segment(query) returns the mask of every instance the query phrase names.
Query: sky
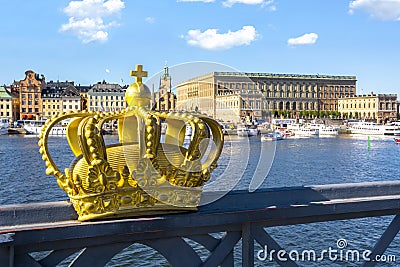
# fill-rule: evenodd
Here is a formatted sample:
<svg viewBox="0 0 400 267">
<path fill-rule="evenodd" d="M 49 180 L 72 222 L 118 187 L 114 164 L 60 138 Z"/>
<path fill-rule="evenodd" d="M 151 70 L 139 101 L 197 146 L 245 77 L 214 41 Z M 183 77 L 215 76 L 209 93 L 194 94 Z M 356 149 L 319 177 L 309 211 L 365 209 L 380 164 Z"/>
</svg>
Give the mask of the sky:
<svg viewBox="0 0 400 267">
<path fill-rule="evenodd" d="M 190 77 L 221 70 L 233 71 L 302 74 L 349 75 L 357 77 L 357 94 L 376 93 L 400 93 L 399 67 L 400 57 L 400 0 L 202 0 L 85 0 L 79 1 L 55 0 L 14 0 L 2 2 L 0 37 L 0 84 L 10 85 L 14 80 L 25 79 L 25 70 L 32 70 L 45 76 L 47 80 L 73 81 L 77 84 L 88 85 L 104 80 L 110 83 L 128 84 L 133 81 L 128 72 L 138 64 L 143 64 L 150 76 L 148 80 L 157 83 L 154 77 L 162 71 L 165 64 L 170 66 L 173 84 Z M 183 72 L 189 70 L 187 75 L 179 76 Z"/>
</svg>

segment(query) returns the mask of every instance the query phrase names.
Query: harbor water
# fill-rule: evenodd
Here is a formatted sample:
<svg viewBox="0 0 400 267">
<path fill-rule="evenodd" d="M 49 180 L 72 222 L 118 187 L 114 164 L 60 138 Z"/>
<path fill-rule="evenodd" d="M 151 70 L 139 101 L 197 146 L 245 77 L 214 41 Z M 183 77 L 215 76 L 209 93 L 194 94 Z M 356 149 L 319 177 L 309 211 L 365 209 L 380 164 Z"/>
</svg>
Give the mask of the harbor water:
<svg viewBox="0 0 400 267">
<path fill-rule="evenodd" d="M 287 187 L 311 185 L 398 180 L 400 167 L 400 145 L 396 145 L 392 138 L 382 138 L 362 136 L 341 135 L 334 138 L 316 138 L 290 139 L 269 143 L 261 143 L 259 137 L 243 138 L 235 136 L 226 139 L 224 150 L 219 161 L 219 166 L 213 173 L 214 178 L 223 175 L 227 176 L 225 169 L 242 164 L 243 151 L 247 151 L 248 159 L 243 168 L 237 168 L 239 173 L 231 173 L 232 176 L 239 177 L 216 184 L 222 188 L 228 188 L 234 190 L 248 190 L 256 171 L 261 168 L 266 168 L 265 177 L 260 182 L 260 188 Z M 7 136 L 2 135 L 0 139 L 0 205 L 68 200 L 66 193 L 59 188 L 54 177 L 45 175 L 45 166 L 38 151 L 38 138 L 34 136 L 13 135 Z M 345 240 L 348 248 L 361 251 L 371 249 L 388 225 L 393 217 L 385 217 L 360 219 L 268 228 L 267 232 L 286 250 L 313 250 L 320 251 L 329 247 L 336 248 L 338 240 Z M 107 266 L 169 266 L 165 259 L 155 251 L 143 245 L 135 244 L 116 255 Z M 48 140 L 53 158 L 60 170 L 64 170 L 74 158 L 65 137 L 53 137 Z M 396 256 L 396 262 L 380 263 L 376 266 L 400 266 L 400 236 L 398 235 L 384 254 Z M 301 266 L 359 266 L 360 262 L 345 262 L 337 260 L 326 260 L 318 263 L 307 261 L 297 263 Z M 274 156 L 270 170 L 267 162 L 259 162 L 260 155 L 267 150 Z M 278 266 L 273 262 L 255 258 L 255 266 Z M 116 142 L 116 136 L 106 136 L 106 143 Z M 255 255 L 262 249 L 258 244 L 255 248 Z M 235 257 L 235 265 L 240 266 L 240 258 Z M 208 253 L 203 253 L 202 259 L 206 258 Z M 69 266 L 66 261 L 60 266 Z M 205 188 L 211 190 L 216 187 Z"/>
</svg>

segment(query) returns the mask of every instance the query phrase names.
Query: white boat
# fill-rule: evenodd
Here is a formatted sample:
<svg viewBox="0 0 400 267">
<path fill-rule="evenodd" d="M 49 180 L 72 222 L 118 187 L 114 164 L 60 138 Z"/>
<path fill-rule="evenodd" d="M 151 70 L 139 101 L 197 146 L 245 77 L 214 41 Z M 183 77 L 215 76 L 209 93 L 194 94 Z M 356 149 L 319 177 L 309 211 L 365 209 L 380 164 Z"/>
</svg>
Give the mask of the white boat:
<svg viewBox="0 0 400 267">
<path fill-rule="evenodd" d="M 294 131 L 295 136 L 302 137 L 315 137 L 319 136 L 319 129 L 316 129 L 305 126 L 295 130 Z"/>
<path fill-rule="evenodd" d="M 26 132 L 26 134 L 36 135 L 40 134 L 45 122 L 44 120 L 25 120 L 23 126 Z M 50 136 L 62 136 L 66 135 L 66 126 L 57 125 L 53 127 L 49 133 Z"/>
<path fill-rule="evenodd" d="M 380 135 L 399 136 L 400 134 L 400 127 L 396 125 L 392 124 L 388 125 L 382 125 L 377 123 L 369 122 L 359 122 L 352 125 L 351 124 L 350 130 L 351 134 L 375 135 Z"/>
<path fill-rule="evenodd" d="M 8 131 L 10 127 L 10 123 L 8 118 L 0 118 L 0 135 L 3 135 L 8 134 Z"/>
<path fill-rule="evenodd" d="M 249 125 L 242 125 L 237 127 L 237 135 L 243 137 L 253 136 L 257 136 L 259 132 L 257 126 L 255 125 L 247 126 Z"/>
<path fill-rule="evenodd" d="M 319 136 L 337 136 L 339 132 L 338 128 L 336 128 L 332 126 L 321 126 L 319 129 Z"/>
</svg>

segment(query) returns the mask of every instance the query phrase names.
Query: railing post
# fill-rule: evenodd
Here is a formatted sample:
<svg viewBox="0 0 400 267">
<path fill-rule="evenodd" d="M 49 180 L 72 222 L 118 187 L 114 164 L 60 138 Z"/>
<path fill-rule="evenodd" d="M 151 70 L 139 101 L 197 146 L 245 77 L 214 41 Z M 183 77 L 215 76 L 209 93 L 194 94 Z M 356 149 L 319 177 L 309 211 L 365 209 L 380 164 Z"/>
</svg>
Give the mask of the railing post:
<svg viewBox="0 0 400 267">
<path fill-rule="evenodd" d="M 14 267 L 14 252 L 13 239 L 14 233 L 9 233 L 5 234 L 0 234 L 0 266 L 3 266 Z"/>
<path fill-rule="evenodd" d="M 251 223 L 244 223 L 242 226 L 242 266 L 247 267 L 253 267 L 254 265 L 254 240 L 251 229 Z"/>
</svg>

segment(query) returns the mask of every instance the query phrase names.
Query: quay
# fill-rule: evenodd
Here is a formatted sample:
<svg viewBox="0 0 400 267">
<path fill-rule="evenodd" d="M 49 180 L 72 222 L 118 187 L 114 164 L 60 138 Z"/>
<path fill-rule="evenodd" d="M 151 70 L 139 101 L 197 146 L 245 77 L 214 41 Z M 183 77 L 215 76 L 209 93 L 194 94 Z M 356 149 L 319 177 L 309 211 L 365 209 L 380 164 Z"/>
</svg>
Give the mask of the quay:
<svg viewBox="0 0 400 267">
<path fill-rule="evenodd" d="M 303 224 L 318 222 L 395 215 L 395 216 L 371 251 L 370 259 L 377 255 L 382 255 L 400 230 L 400 181 L 376 182 L 280 188 L 258 190 L 252 193 L 245 191 L 233 191 L 216 201 L 200 207 L 198 211 L 180 214 L 173 214 L 99 221 L 77 222 L 77 215 L 70 203 L 64 202 L 40 203 L 0 206 L 0 266 L 9 267 L 36 266 L 55 266 L 71 255 L 76 255 L 71 266 L 104 266 L 115 255 L 132 244 L 139 243 L 155 249 L 173 266 L 234 266 L 234 248 L 241 239 L 242 246 L 239 257 L 243 266 L 253 266 L 257 261 L 254 250 L 255 242 L 277 251 L 283 248 L 268 233 L 268 227 L 277 226 Z M 184 239 L 190 239 L 202 245 L 210 254 L 204 261 Z M 281 266 L 299 266 L 293 260 L 282 261 L 274 255 L 274 261 Z M 29 253 L 40 251 L 52 251 L 43 258 L 36 261 Z M 206 192 L 202 194 L 203 201 L 214 197 L 218 192 Z M 375 266 L 377 262 L 367 261 L 361 266 Z M 224 233 L 221 238 L 214 237 L 211 233 Z M 307 237 L 307 233 L 303 233 L 304 241 Z"/>
</svg>

